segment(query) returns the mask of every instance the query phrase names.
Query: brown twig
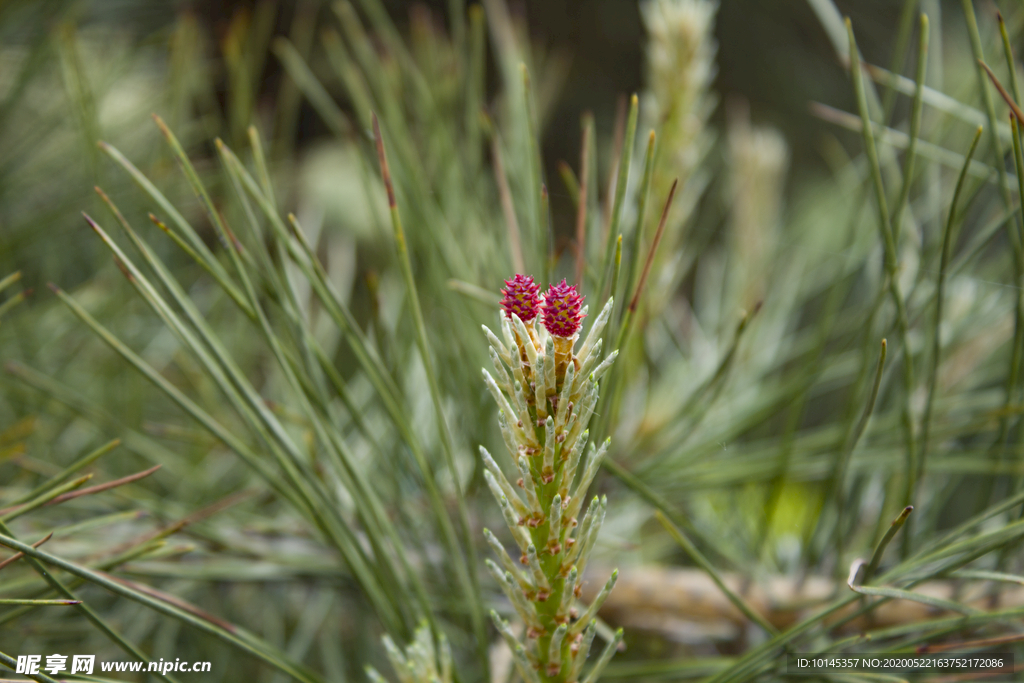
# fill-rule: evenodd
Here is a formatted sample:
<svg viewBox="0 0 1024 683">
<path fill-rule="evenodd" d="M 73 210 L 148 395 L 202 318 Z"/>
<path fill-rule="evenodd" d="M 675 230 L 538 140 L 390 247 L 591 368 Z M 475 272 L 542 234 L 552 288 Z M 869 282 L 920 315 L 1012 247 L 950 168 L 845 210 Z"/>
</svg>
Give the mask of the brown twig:
<svg viewBox="0 0 1024 683">
<path fill-rule="evenodd" d="M 711 578 L 699 568 L 636 567 L 621 567 L 616 587 L 602 607 L 601 613 L 610 623 L 644 630 L 661 632 L 671 637 L 684 624 L 700 624 L 703 633 L 728 638 L 737 636 L 748 620 L 717 588 Z M 837 584 L 833 578 L 819 575 L 796 577 L 777 575 L 760 575 L 750 583 L 741 573 L 721 573 L 722 581 L 737 594 L 747 585 L 744 600 L 777 629 L 785 630 L 825 605 L 834 597 Z M 913 623 L 951 614 L 931 605 L 900 599 L 882 601 L 871 613 L 874 623 L 870 625 L 864 616 L 849 620 L 859 609 L 859 604 L 853 603 L 829 616 L 824 623 L 831 625 L 842 623 L 840 632 L 847 633 Z M 916 593 L 944 600 L 959 600 L 962 604 L 981 610 L 987 609 L 988 595 L 982 586 L 975 586 L 965 595 L 957 580 L 929 580 L 915 587 Z M 607 567 L 588 565 L 583 590 L 583 601 L 591 600 L 602 585 L 597 579 L 607 573 Z M 1024 588 L 1014 587 L 1002 591 L 1002 610 L 1020 609 L 1024 604 Z M 973 642 L 955 643 L 950 649 L 974 648 Z M 1005 634 L 1002 638 L 1021 638 L 1021 634 Z M 1000 643 L 994 635 L 992 644 Z"/>
<path fill-rule="evenodd" d="M 25 556 L 24 553 L 19 551 L 10 557 L 0 563 L 0 570 Z M 37 548 L 52 538 L 54 532 L 50 532 L 49 534 L 32 545 L 33 548 Z"/>
<path fill-rule="evenodd" d="M 79 497 L 98 493 L 140 480 L 151 475 L 161 468 L 163 465 L 156 465 L 148 469 L 113 481 L 64 494 L 45 504 L 48 505 L 54 505 Z"/>
<path fill-rule="evenodd" d="M 397 206 L 397 202 L 391 175 L 384 150 L 383 141 L 378 120 L 375 113 L 371 114 L 372 120 L 372 125 L 376 148 L 381 170 L 382 179 L 385 185 L 388 201 L 389 210 L 394 210 Z"/>
<path fill-rule="evenodd" d="M 634 294 L 629 304 L 628 309 L 631 313 L 635 311 L 644 288 L 656 253 L 657 248 L 662 237 L 667 220 L 668 215 L 678 183 L 678 179 L 675 179 L 670 189 L 657 230 L 655 235 Z"/>
<path fill-rule="evenodd" d="M 984 61 L 978 60 L 979 64 L 986 72 L 1000 94 L 1010 108 L 1014 115 L 1020 123 L 1024 123 L 1024 113 L 1005 89 L 992 71 Z"/>
<path fill-rule="evenodd" d="M 216 625 L 234 634 L 238 633 L 238 627 L 205 612 L 190 603 L 172 595 L 151 587 L 109 574 L 99 570 L 93 569 L 94 573 L 102 577 L 177 607 L 204 620 Z"/>
<path fill-rule="evenodd" d="M 162 465 L 156 465 L 150 469 L 109 482 L 95 486 L 79 490 L 66 493 L 56 497 L 52 500 L 47 502 L 44 506 L 59 504 L 78 497 L 99 493 L 114 488 L 137 481 L 152 474 L 162 467 Z M 0 510 L 0 516 L 8 514 L 17 510 L 28 504 L 23 504 Z"/>
<path fill-rule="evenodd" d="M 131 549 L 178 532 L 187 526 L 207 518 L 254 495 L 256 491 L 246 490 L 228 496 L 161 528 L 138 537 L 103 553 L 108 556 L 116 556 Z"/>
</svg>

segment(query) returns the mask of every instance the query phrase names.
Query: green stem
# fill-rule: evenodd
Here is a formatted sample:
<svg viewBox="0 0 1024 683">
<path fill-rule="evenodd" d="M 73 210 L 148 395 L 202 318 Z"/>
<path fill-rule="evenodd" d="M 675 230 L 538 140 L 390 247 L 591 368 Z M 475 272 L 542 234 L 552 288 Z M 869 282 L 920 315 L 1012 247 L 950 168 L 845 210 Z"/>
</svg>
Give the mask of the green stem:
<svg viewBox="0 0 1024 683">
<path fill-rule="evenodd" d="M 928 392 L 922 424 L 921 453 L 918 476 L 923 478 L 928 452 L 932 413 L 936 391 L 938 371 L 941 355 L 941 328 L 946 279 L 952 244 L 951 238 L 957 215 L 957 207 L 965 179 L 967 170 L 981 137 L 982 127 L 978 126 L 957 182 L 950 206 L 943 238 L 938 279 L 936 286 L 935 317 L 932 345 L 932 354 L 928 385 Z"/>
<path fill-rule="evenodd" d="M 385 152 L 384 145 L 378 121 L 373 115 L 373 128 L 383 181 L 385 185 L 396 245 L 402 271 L 409 297 L 416 334 L 416 343 L 424 366 L 446 463 L 452 478 L 462 531 L 464 550 L 460 551 L 456 543 L 451 543 L 457 556 L 452 559 L 470 606 L 470 616 L 477 643 L 477 649 L 481 664 L 486 670 L 489 665 L 482 596 L 477 574 L 474 569 L 477 565 L 476 549 L 472 539 L 468 510 L 454 458 L 454 448 L 443 409 L 443 403 L 427 335 L 417 288 Z"/>
<path fill-rule="evenodd" d="M 898 257 L 894 233 L 890 222 L 881 170 L 875 145 L 862 78 L 862 69 L 851 23 L 848 17 L 845 22 L 848 36 L 852 80 L 862 122 L 862 133 L 874 185 L 879 216 L 879 227 L 882 234 L 891 297 L 896 308 L 898 329 L 903 355 L 904 398 L 902 412 L 906 454 L 906 483 L 903 497 L 906 505 L 915 498 L 917 486 L 917 456 L 913 422 L 910 403 L 913 396 L 914 382 L 912 353 L 909 343 L 909 325 L 903 296 L 900 290 Z"/>
</svg>

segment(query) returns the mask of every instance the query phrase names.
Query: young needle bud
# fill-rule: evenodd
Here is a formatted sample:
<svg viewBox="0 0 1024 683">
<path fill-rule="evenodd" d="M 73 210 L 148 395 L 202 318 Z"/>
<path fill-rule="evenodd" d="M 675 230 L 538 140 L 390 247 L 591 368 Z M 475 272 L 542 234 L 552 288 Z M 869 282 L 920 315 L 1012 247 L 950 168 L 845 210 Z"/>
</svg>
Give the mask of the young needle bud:
<svg viewBox="0 0 1024 683">
<path fill-rule="evenodd" d="M 503 361 L 510 364 L 511 356 L 508 349 L 486 325 L 481 325 L 491 347 L 491 348 L 495 349 Z"/>
<path fill-rule="evenodd" d="M 561 623 L 555 631 L 549 645 L 547 675 L 550 677 L 556 676 L 560 671 L 562 663 L 561 648 L 569 626 Z"/>
<path fill-rule="evenodd" d="M 513 605 L 529 630 L 542 630 L 543 628 L 538 613 L 534 604 L 527 599 L 523 591 L 517 589 L 514 583 L 514 577 L 512 573 L 506 572 L 504 585 L 508 587 L 508 595 Z"/>
<path fill-rule="evenodd" d="M 511 352 L 517 350 L 517 346 L 515 342 L 515 338 L 510 321 L 504 313 L 500 313 L 499 316 L 499 327 L 506 344 L 510 350 L 510 351 L 510 355 L 516 355 Z"/>
<path fill-rule="evenodd" d="M 488 371 L 482 368 L 482 373 L 484 377 L 485 384 L 492 395 L 500 410 L 506 413 L 507 416 L 513 417 L 516 415 L 504 394 L 501 390 L 497 383 Z"/>
<path fill-rule="evenodd" d="M 596 620 L 592 620 L 586 627 L 583 633 L 583 637 L 579 643 L 577 653 L 576 651 L 570 673 L 565 679 L 571 681 L 577 681 L 587 658 L 592 643 L 596 634 Z"/>
<path fill-rule="evenodd" d="M 499 354 L 493 347 L 489 347 L 489 355 L 492 365 L 495 370 L 495 380 L 501 390 L 505 393 L 511 395 L 512 393 L 513 380 L 508 369 L 501 360 Z"/>
<path fill-rule="evenodd" d="M 618 572 L 616 568 L 612 573 L 605 585 L 584 613 L 574 625 L 571 631 L 574 635 L 582 631 L 584 624 L 595 618 L 601 606 L 607 598 L 614 586 L 617 580 Z"/>
<path fill-rule="evenodd" d="M 578 557 L 576 564 L 580 573 L 584 573 L 589 557 L 590 553 L 595 545 L 601 527 L 605 517 L 607 501 L 606 497 L 602 497 L 596 511 L 588 532 L 586 539 L 580 539 L 580 547 Z"/>
<path fill-rule="evenodd" d="M 614 350 L 596 367 L 592 373 L 594 382 L 595 381 L 599 380 L 611 365 L 617 357 L 618 353 L 618 350 Z"/>
<path fill-rule="evenodd" d="M 575 419 L 570 428 L 565 441 L 572 444 L 580 432 L 587 426 L 595 408 L 598 396 L 596 383 L 588 382 L 580 406 L 576 410 L 574 415 Z"/>
<path fill-rule="evenodd" d="M 601 655 L 589 672 L 583 683 L 595 683 L 605 667 L 617 649 L 623 637 L 623 631 L 620 627 L 615 633 L 612 639 L 607 644 Z"/>
<path fill-rule="evenodd" d="M 501 433 L 507 450 L 514 461 L 519 457 L 519 446 L 517 442 L 516 436 L 513 432 L 504 413 L 499 410 L 498 420 Z"/>
<path fill-rule="evenodd" d="M 521 356 L 518 351 L 512 354 L 510 366 L 512 370 L 513 376 L 516 382 L 524 387 L 528 387 L 529 385 L 527 379 L 527 369 L 524 365 Z M 532 401 L 532 396 L 530 396 L 528 400 Z"/>
<path fill-rule="evenodd" d="M 527 548 L 526 552 L 527 566 L 529 567 L 533 581 L 536 584 L 538 592 L 537 601 L 544 601 L 550 593 L 550 585 L 541 567 L 536 548 L 532 543 Z"/>
<path fill-rule="evenodd" d="M 560 602 L 556 615 L 556 620 L 561 621 L 567 621 L 570 619 L 576 584 L 578 576 L 578 572 L 577 567 L 573 566 L 563 580 L 562 591 Z"/>
<path fill-rule="evenodd" d="M 496 500 L 500 500 L 500 497 L 504 495 L 511 505 L 518 518 L 523 518 L 530 514 L 526 506 L 515 493 L 511 486 L 500 472 L 496 475 L 489 470 L 485 470 L 483 475 L 488 486 Z"/>
<path fill-rule="evenodd" d="M 527 600 L 515 581 L 515 575 L 511 572 L 504 572 L 489 558 L 485 560 L 485 564 L 521 618 L 528 627 L 536 628 L 540 626 L 538 614 L 534 605 Z"/>
<path fill-rule="evenodd" d="M 591 454 L 578 486 L 573 494 L 576 498 L 584 495 L 595 477 L 600 467 L 600 464 L 611 442 L 609 437 L 596 452 L 592 450 Z"/>
<path fill-rule="evenodd" d="M 550 554 L 555 555 L 561 551 L 561 519 L 562 515 L 561 502 L 561 496 L 556 493 L 553 498 L 548 518 L 549 526 L 547 549 Z"/>
<path fill-rule="evenodd" d="M 490 530 L 485 528 L 483 532 L 488 543 L 499 560 L 506 573 L 510 573 L 515 579 L 521 590 L 526 591 L 531 590 L 532 586 L 526 580 L 521 573 L 516 567 L 503 546 Z"/>
<path fill-rule="evenodd" d="M 492 610 L 491 615 L 493 621 L 513 653 L 513 660 L 520 675 L 525 683 L 542 683 L 523 645 L 519 643 L 509 624 L 498 615 L 496 611 Z"/>
<path fill-rule="evenodd" d="M 519 414 L 519 420 L 525 424 L 529 422 L 529 406 L 525 392 L 524 392 L 522 383 L 518 380 L 516 380 L 513 386 L 514 396 Z"/>
<path fill-rule="evenodd" d="M 585 430 L 573 445 L 572 450 L 568 453 L 566 465 L 562 472 L 562 478 L 559 488 L 559 492 L 565 501 L 569 501 L 569 488 L 573 483 L 582 453 L 588 440 L 589 434 L 589 430 Z M 563 454 L 565 451 L 565 444 L 563 444 Z"/>
<path fill-rule="evenodd" d="M 524 457 L 520 457 L 518 462 L 523 488 L 526 494 L 528 506 L 530 510 L 538 519 L 543 517 L 544 511 L 540 503 L 528 462 Z"/>
<path fill-rule="evenodd" d="M 556 368 L 558 360 L 556 354 L 554 338 L 549 336 L 545 344 L 544 383 L 545 397 L 556 395 L 557 389 Z M 565 371 L 563 368 L 563 376 Z"/>
<path fill-rule="evenodd" d="M 522 352 L 525 352 L 529 366 L 533 370 L 537 368 L 538 353 L 536 348 L 533 343 L 532 338 L 526 326 L 519 316 L 514 313 L 512 315 L 512 325 Z"/>
<path fill-rule="evenodd" d="M 534 389 L 535 405 L 537 413 L 538 424 L 542 424 L 542 420 L 547 416 L 547 380 L 548 374 L 547 365 L 553 362 L 551 354 L 547 353 L 548 349 L 545 347 L 545 354 L 538 356 L 538 363 L 533 377 L 534 381 Z M 548 339 L 550 343 L 550 336 Z"/>
<path fill-rule="evenodd" d="M 599 339 L 610 316 L 613 305 L 613 298 L 610 296 L 588 332 L 586 338 L 581 346 L 577 356 L 582 359 L 585 359 Z"/>
<path fill-rule="evenodd" d="M 580 367 L 577 371 L 575 381 L 574 394 L 582 388 L 589 377 L 591 369 L 595 366 L 602 350 L 603 344 L 603 339 L 599 339 L 591 350 L 589 355 L 585 356 L 578 356 L 580 363 Z"/>
<path fill-rule="evenodd" d="M 559 395 L 558 404 L 556 413 L 555 424 L 556 431 L 561 432 L 565 424 L 568 407 L 571 402 L 572 385 L 574 380 L 574 365 L 570 363 L 567 367 L 561 391 Z"/>
<path fill-rule="evenodd" d="M 513 508 L 506 496 L 502 495 L 498 502 L 501 508 L 504 519 L 519 547 L 521 551 L 525 552 L 530 543 L 529 535 L 520 525 L 519 519 L 515 513 Z"/>
<path fill-rule="evenodd" d="M 572 545 L 571 550 L 564 558 L 564 563 L 569 566 L 573 565 L 586 545 L 594 519 L 600 507 L 599 498 L 595 496 L 592 501 L 578 527 L 575 537 L 575 541 Z M 570 502 L 570 510 L 576 507 Z M 566 519 L 572 519 L 567 514 Z"/>
<path fill-rule="evenodd" d="M 544 484 L 550 483 L 553 480 L 555 472 L 554 468 L 555 460 L 556 441 L 555 436 L 555 421 L 550 415 L 546 418 L 545 425 L 545 440 L 543 464 L 541 472 L 541 478 Z"/>
</svg>

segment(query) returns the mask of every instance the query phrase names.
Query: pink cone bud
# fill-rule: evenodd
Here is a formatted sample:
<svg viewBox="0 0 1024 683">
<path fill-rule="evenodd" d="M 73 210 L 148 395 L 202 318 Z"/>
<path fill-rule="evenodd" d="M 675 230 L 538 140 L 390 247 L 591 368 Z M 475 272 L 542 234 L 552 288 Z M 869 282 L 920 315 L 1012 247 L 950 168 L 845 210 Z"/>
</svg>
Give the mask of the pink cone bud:
<svg viewBox="0 0 1024 683">
<path fill-rule="evenodd" d="M 504 296 L 501 303 L 507 317 L 510 319 L 513 312 L 525 323 L 528 323 L 538 316 L 540 309 L 540 300 L 539 285 L 535 283 L 533 277 L 516 274 L 513 279 L 504 281 L 507 288 L 500 291 Z"/>
<path fill-rule="evenodd" d="M 573 337 L 580 329 L 584 315 L 581 310 L 584 297 L 578 294 L 575 286 L 569 286 L 564 279 L 559 285 L 551 285 L 545 297 L 542 309 L 543 319 L 543 325 L 551 335 L 566 338 Z"/>
</svg>

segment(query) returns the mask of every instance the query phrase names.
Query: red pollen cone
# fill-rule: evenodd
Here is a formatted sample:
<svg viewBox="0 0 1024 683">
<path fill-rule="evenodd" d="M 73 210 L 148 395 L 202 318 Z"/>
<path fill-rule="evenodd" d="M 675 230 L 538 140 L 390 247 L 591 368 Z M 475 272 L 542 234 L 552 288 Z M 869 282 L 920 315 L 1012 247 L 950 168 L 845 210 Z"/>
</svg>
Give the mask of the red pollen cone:
<svg viewBox="0 0 1024 683">
<path fill-rule="evenodd" d="M 516 274 L 512 280 L 505 280 L 506 288 L 501 290 L 503 297 L 501 305 L 506 315 L 510 320 L 513 312 L 525 323 L 528 323 L 538 316 L 540 309 L 540 300 L 539 285 L 535 283 L 533 277 Z"/>
<path fill-rule="evenodd" d="M 584 316 L 582 312 L 582 305 L 584 297 L 578 294 L 575 286 L 569 286 L 564 279 L 560 284 L 550 286 L 542 305 L 543 325 L 552 336 L 570 338 L 579 331 Z"/>
</svg>

